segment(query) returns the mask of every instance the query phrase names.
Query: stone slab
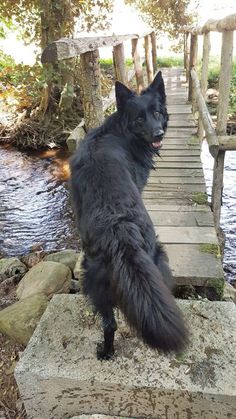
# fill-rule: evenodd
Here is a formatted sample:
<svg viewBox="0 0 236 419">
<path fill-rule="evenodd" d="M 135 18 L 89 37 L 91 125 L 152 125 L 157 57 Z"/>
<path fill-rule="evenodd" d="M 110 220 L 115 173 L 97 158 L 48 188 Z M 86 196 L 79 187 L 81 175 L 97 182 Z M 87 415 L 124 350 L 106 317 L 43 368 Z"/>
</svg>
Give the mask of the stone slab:
<svg viewBox="0 0 236 419">
<path fill-rule="evenodd" d="M 199 192 L 206 193 L 206 188 L 204 183 L 197 183 L 193 182 L 188 184 L 186 183 L 177 183 L 169 182 L 167 181 L 172 178 L 165 177 L 165 182 L 151 183 L 150 181 L 146 187 L 145 187 L 143 195 L 145 197 L 150 197 L 150 193 L 152 193 L 152 197 L 155 197 L 156 192 L 158 197 L 160 192 L 164 194 L 165 195 L 167 191 L 168 192 L 178 192 L 176 193 L 186 192 L 190 193 L 190 194 L 194 192 Z"/>
<path fill-rule="evenodd" d="M 211 213 L 197 212 L 183 212 L 175 211 L 177 212 L 171 211 L 162 212 L 156 211 L 149 211 L 149 214 L 154 225 L 155 226 L 161 226 L 190 227 L 197 226 L 201 227 L 214 226 L 213 217 Z"/>
<path fill-rule="evenodd" d="M 167 244 L 177 244 L 175 243 L 184 244 L 214 244 L 218 245 L 218 241 L 215 229 L 214 227 L 177 227 L 163 226 L 159 226 L 156 230 L 161 242 Z"/>
<path fill-rule="evenodd" d="M 192 418 L 213 419 L 236 418 L 235 345 L 236 310 L 233 302 L 179 301 L 180 306 L 188 322 L 191 335 L 189 348 L 180 356 L 171 355 L 165 356 L 151 350 L 129 332 L 124 324 L 120 320 L 116 340 L 116 354 L 113 360 L 100 362 L 95 358 L 96 343 L 101 340 L 101 326 L 93 316 L 83 296 L 67 295 L 55 295 L 50 303 L 16 368 L 15 375 L 29 418 L 66 419 L 78 415 L 102 414 L 106 415 L 139 418 L 171 419 L 178 418 L 185 419 Z"/>
<path fill-rule="evenodd" d="M 178 285 L 188 285 L 208 287 L 219 288 L 217 287 L 223 288 L 224 280 L 224 274 L 222 266 L 221 259 L 214 254 L 202 251 L 205 249 L 201 245 L 193 244 L 167 244 L 165 246 L 169 259 L 170 266 L 175 280 Z"/>
</svg>

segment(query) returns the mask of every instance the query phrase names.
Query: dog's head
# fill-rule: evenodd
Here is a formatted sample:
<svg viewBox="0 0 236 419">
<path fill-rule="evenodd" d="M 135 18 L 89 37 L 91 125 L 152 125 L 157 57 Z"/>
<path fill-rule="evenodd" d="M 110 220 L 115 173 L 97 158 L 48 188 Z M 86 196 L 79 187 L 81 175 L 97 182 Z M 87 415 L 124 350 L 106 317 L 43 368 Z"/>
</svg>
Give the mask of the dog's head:
<svg viewBox="0 0 236 419">
<path fill-rule="evenodd" d="M 145 141 L 152 147 L 157 150 L 161 147 L 164 134 L 167 127 L 168 115 L 166 108 L 166 99 L 164 82 L 162 77 L 162 73 L 159 71 L 148 88 L 143 91 L 140 96 L 137 95 L 123 84 L 116 80 L 116 100 L 118 113 L 126 116 L 129 131 L 139 140 Z"/>
</svg>

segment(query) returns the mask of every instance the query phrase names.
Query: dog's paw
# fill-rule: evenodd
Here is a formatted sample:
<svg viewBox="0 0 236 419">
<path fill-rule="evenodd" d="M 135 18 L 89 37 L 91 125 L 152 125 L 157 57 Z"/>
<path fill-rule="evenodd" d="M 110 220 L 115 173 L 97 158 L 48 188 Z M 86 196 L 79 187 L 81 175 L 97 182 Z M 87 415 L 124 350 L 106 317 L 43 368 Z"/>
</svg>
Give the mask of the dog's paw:
<svg viewBox="0 0 236 419">
<path fill-rule="evenodd" d="M 109 360 L 113 357 L 114 353 L 114 349 L 111 351 L 106 351 L 104 348 L 104 344 L 102 343 L 98 343 L 97 346 L 97 359 L 100 360 Z"/>
</svg>

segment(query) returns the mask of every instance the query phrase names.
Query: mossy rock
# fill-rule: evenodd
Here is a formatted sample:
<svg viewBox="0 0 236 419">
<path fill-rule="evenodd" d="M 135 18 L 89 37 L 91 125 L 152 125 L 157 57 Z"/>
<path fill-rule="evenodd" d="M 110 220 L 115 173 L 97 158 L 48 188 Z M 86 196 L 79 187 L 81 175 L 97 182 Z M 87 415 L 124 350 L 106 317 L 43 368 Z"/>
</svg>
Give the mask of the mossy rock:
<svg viewBox="0 0 236 419">
<path fill-rule="evenodd" d="M 222 300 L 223 298 L 225 281 L 224 278 L 214 278 L 207 280 L 204 289 L 205 287 L 206 291 L 205 295 L 209 300 L 214 301 Z"/>
<path fill-rule="evenodd" d="M 0 332 L 6 335 L 13 340 L 26 346 L 48 304 L 48 298 L 44 294 L 40 293 L 41 294 L 36 294 L 14 304 L 0 311 Z"/>
</svg>

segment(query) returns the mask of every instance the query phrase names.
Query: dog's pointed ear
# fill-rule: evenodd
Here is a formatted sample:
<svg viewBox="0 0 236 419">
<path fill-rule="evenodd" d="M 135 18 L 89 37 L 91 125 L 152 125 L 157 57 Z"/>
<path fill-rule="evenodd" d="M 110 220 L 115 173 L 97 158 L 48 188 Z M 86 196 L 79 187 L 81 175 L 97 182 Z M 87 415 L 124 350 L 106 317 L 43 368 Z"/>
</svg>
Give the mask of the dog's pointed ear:
<svg viewBox="0 0 236 419">
<path fill-rule="evenodd" d="M 159 95 L 160 93 L 163 98 L 167 97 L 166 96 L 165 91 L 165 87 L 161 71 L 159 71 L 156 75 L 154 79 L 150 85 L 149 88 L 151 88 L 153 90 L 158 91 Z"/>
<path fill-rule="evenodd" d="M 117 107 L 118 111 L 122 110 L 123 109 L 125 104 L 130 97 L 134 95 L 134 93 L 127 87 L 122 83 L 118 81 L 116 81 L 115 84 L 115 90 Z"/>
</svg>

